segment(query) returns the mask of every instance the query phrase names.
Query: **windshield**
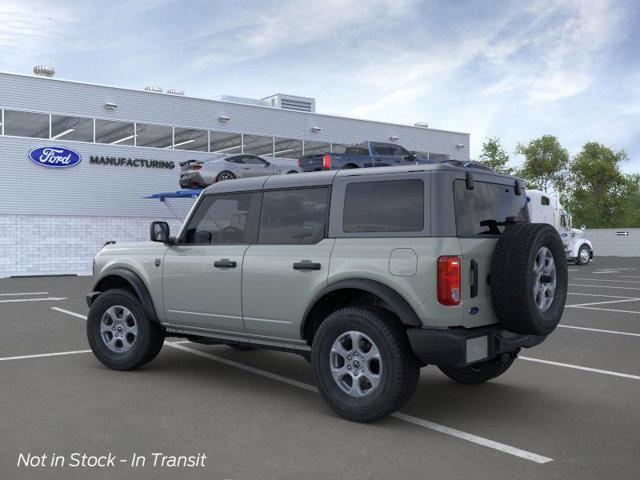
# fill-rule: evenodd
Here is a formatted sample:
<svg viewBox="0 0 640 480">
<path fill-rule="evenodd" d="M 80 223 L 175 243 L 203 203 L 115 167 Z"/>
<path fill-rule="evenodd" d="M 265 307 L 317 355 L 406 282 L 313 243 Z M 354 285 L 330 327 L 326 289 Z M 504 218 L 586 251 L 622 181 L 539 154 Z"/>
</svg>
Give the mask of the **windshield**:
<svg viewBox="0 0 640 480">
<path fill-rule="evenodd" d="M 467 189 L 465 180 L 460 179 L 454 181 L 454 192 L 457 236 L 498 235 L 503 231 L 508 217 L 521 216 L 525 221 L 529 221 L 528 211 L 526 207 L 526 196 L 523 191 L 520 195 L 516 195 L 513 186 L 493 183 L 475 181 L 473 190 Z"/>
</svg>

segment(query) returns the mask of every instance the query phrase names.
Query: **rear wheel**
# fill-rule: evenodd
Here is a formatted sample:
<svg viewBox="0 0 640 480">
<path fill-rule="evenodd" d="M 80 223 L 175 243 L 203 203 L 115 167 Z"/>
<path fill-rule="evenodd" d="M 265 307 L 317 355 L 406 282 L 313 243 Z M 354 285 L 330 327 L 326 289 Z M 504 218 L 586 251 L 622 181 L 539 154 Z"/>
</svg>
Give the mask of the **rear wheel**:
<svg viewBox="0 0 640 480">
<path fill-rule="evenodd" d="M 490 380 L 499 376 L 506 372 L 511 366 L 517 356 L 517 352 L 513 352 L 501 355 L 494 359 L 465 367 L 459 368 L 442 366 L 438 368 L 448 377 L 457 382 L 464 384 L 475 384 L 484 382 Z"/>
<path fill-rule="evenodd" d="M 299 172 L 295 171 L 291 171 L 287 172 L 287 174 L 296 174 Z"/>
<path fill-rule="evenodd" d="M 384 310 L 367 306 L 343 308 L 332 313 L 321 325 L 314 338 L 311 355 L 312 364 L 317 385 L 323 398 L 336 413 L 350 420 L 358 422 L 368 422 L 376 420 L 399 409 L 407 403 L 416 388 L 419 376 L 419 369 L 417 361 L 410 348 L 405 331 L 393 316 Z"/>
<path fill-rule="evenodd" d="M 227 171 L 223 171 L 218 174 L 216 178 L 216 182 L 235 179 L 235 175 L 231 172 Z"/>
<path fill-rule="evenodd" d="M 123 289 L 113 289 L 100 294 L 92 305 L 87 319 L 86 330 L 89 344 L 94 354 L 99 361 L 109 368 L 117 370 L 129 370 L 145 365 L 157 356 L 164 342 L 164 333 L 161 326 L 147 317 L 138 298 L 128 291 Z"/>
<path fill-rule="evenodd" d="M 586 245 L 582 245 L 579 250 L 576 259 L 576 263 L 579 265 L 585 265 L 589 263 L 590 259 L 590 253 L 589 249 Z"/>
</svg>

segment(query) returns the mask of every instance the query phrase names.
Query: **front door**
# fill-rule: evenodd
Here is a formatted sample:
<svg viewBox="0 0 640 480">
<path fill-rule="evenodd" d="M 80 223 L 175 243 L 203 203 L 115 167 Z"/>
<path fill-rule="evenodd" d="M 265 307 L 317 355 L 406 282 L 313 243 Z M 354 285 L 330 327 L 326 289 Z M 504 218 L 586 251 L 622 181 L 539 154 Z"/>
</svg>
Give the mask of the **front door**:
<svg viewBox="0 0 640 480">
<path fill-rule="evenodd" d="M 243 292 L 243 317 L 248 334 L 296 340 L 300 338 L 300 324 L 305 311 L 311 300 L 327 283 L 330 257 L 335 240 L 326 238 L 326 231 L 330 190 L 326 187 L 312 187 L 298 189 L 265 191 L 263 197 L 258 242 L 247 249 L 244 259 L 242 284 Z"/>
<path fill-rule="evenodd" d="M 167 323 L 177 326 L 232 333 L 243 331 L 241 296 L 241 281 L 243 258 L 246 250 L 256 235 L 260 196 L 255 193 L 231 193 L 207 196 L 201 199 L 178 243 L 169 247 L 164 257 L 163 274 L 164 307 Z"/>
<path fill-rule="evenodd" d="M 242 158 L 242 162 L 241 169 L 243 177 L 249 177 L 264 176 L 273 174 L 273 165 L 265 160 L 257 156 L 253 155 L 244 155 Z"/>
</svg>

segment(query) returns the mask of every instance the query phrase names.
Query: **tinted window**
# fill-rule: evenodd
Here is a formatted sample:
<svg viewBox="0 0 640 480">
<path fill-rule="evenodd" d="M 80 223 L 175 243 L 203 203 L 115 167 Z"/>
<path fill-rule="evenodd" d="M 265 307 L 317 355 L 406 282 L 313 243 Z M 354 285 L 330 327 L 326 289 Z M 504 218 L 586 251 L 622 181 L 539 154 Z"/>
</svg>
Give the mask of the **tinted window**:
<svg viewBox="0 0 640 480">
<path fill-rule="evenodd" d="M 256 195 L 252 193 L 233 193 L 235 194 L 216 195 L 207 197 L 200 203 L 185 232 L 184 243 L 195 244 L 226 244 L 249 243 L 248 232 L 248 221 L 251 205 Z"/>
<path fill-rule="evenodd" d="M 4 131 L 5 135 L 41 138 L 49 138 L 49 114 L 40 114 L 27 112 L 4 110 Z"/>
<path fill-rule="evenodd" d="M 390 155 L 395 157 L 404 158 L 408 153 L 405 149 L 399 146 L 393 145 L 389 145 L 388 147 Z"/>
<path fill-rule="evenodd" d="M 351 183 L 346 187 L 343 220 L 343 230 L 348 233 L 363 232 L 412 232 L 424 230 L 424 182 L 419 179 Z"/>
<path fill-rule="evenodd" d="M 386 156 L 390 155 L 389 148 L 388 146 L 379 144 L 375 144 L 377 145 L 374 145 L 374 149 L 377 155 L 382 156 Z"/>
<path fill-rule="evenodd" d="M 548 197 L 542 196 L 541 199 L 541 204 L 547 206 L 545 205 L 550 205 L 550 199 Z"/>
<path fill-rule="evenodd" d="M 312 189 L 299 189 L 264 192 L 260 220 L 259 243 L 268 244 L 314 244 L 324 238 L 327 216 L 327 211 L 329 200 L 329 188 L 314 188 Z"/>
<path fill-rule="evenodd" d="M 466 236 L 496 234 L 500 234 L 504 228 L 504 224 L 507 218 L 513 216 L 522 216 L 525 220 L 529 219 L 526 204 L 526 198 L 525 194 L 516 195 L 512 186 L 475 181 L 473 190 L 467 190 L 465 180 L 454 180 L 455 211 L 457 236 Z"/>
<path fill-rule="evenodd" d="M 256 156 L 244 156 L 243 159 L 243 163 L 248 164 L 261 165 L 265 165 L 266 161 Z"/>
<path fill-rule="evenodd" d="M 226 158 L 227 163 L 228 162 L 241 164 L 245 163 L 244 158 L 246 157 L 240 156 L 236 156 L 234 157 L 230 157 Z"/>
</svg>

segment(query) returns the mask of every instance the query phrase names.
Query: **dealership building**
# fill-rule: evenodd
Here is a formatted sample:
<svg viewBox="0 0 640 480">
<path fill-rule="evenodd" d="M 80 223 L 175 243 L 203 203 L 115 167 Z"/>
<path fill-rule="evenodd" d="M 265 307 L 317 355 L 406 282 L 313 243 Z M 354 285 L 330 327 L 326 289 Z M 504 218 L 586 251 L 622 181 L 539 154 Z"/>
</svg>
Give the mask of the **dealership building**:
<svg viewBox="0 0 640 480">
<path fill-rule="evenodd" d="M 0 73 L 0 277 L 27 275 L 90 274 L 93 255 L 108 241 L 124 242 L 147 240 L 150 220 L 165 219 L 176 229 L 192 203 L 192 199 L 173 199 L 171 211 L 162 201 L 144 198 L 152 194 L 177 190 L 181 162 L 192 159 L 206 160 L 216 153 L 247 153 L 265 156 L 296 158 L 313 153 L 342 152 L 347 145 L 364 141 L 396 143 L 436 159 L 469 160 L 469 134 L 432 129 L 423 124 L 413 126 L 392 124 L 316 113 L 314 99 L 280 94 L 262 99 L 223 97 L 214 100 L 190 97 L 178 90 L 163 91 L 155 86 L 136 90 L 55 79 L 50 67 L 35 67 L 35 76 Z"/>
</svg>

